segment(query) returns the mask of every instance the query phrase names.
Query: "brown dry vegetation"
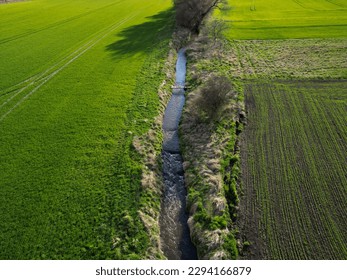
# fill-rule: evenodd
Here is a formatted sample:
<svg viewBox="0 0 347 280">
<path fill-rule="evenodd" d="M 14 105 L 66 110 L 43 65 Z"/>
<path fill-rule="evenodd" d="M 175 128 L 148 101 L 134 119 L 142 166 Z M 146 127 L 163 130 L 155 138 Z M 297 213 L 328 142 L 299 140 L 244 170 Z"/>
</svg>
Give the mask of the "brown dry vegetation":
<svg viewBox="0 0 347 280">
<path fill-rule="evenodd" d="M 166 78 L 162 83 L 158 90 L 158 94 L 160 102 L 159 112 L 153 123 L 151 128 L 146 134 L 139 137 L 134 137 L 133 146 L 140 155 L 143 160 L 143 164 L 141 184 L 143 191 L 143 201 L 142 206 L 139 211 L 139 215 L 150 237 L 150 245 L 147 251 L 146 259 L 161 259 L 165 257 L 161 249 L 160 238 L 159 220 L 160 212 L 160 203 L 154 203 L 162 197 L 163 183 L 162 178 L 161 157 L 162 122 L 165 109 L 171 94 L 171 86 L 174 82 L 174 68 L 176 56 L 173 46 L 171 46 L 170 51 L 163 70 L 166 74 Z M 153 200 L 153 203 L 148 203 Z"/>
<path fill-rule="evenodd" d="M 222 162 L 226 155 L 234 152 L 230 149 L 235 143 L 235 121 L 226 121 L 227 118 L 232 118 L 236 116 L 237 107 L 236 103 L 223 111 L 223 117 L 225 117 L 217 129 L 215 122 L 200 122 L 199 117 L 195 115 L 195 101 L 199 91 L 188 94 L 188 98 L 181 126 L 181 140 L 184 145 L 183 151 L 184 161 L 185 179 L 188 190 L 188 206 L 190 214 L 189 224 L 193 241 L 197 245 L 199 258 L 204 259 L 228 259 L 237 257 L 230 252 L 235 248 L 226 246 L 226 240 L 232 238 L 233 234 L 233 229 L 229 214 L 229 208 L 224 187 Z"/>
<path fill-rule="evenodd" d="M 301 40 L 291 39 L 289 40 L 248 40 L 246 41 L 234 40 L 224 44 L 224 51 L 219 54 L 214 60 L 202 58 L 196 67 L 209 71 L 211 68 L 218 67 L 222 73 L 237 79 L 263 78 L 268 79 L 288 78 L 293 79 L 309 79 L 313 78 L 318 79 L 347 79 L 347 39 L 311 39 Z"/>
<path fill-rule="evenodd" d="M 187 50 L 188 58 L 188 82 L 190 87 L 180 128 L 186 185 L 188 190 L 187 206 L 190 213 L 189 224 L 193 241 L 197 247 L 200 259 L 235 259 L 238 253 L 235 235 L 236 234 L 233 221 L 237 213 L 237 204 L 238 164 L 237 135 L 241 129 L 240 118 L 242 114 L 242 105 L 239 101 L 239 95 L 234 83 L 222 75 L 218 68 L 214 68 L 213 71 L 205 72 L 197 69 L 197 64 L 203 58 L 214 59 L 219 55 L 222 45 L 216 43 L 214 39 L 201 35 L 192 41 Z M 216 105 L 212 113 L 209 106 Z M 219 99 L 218 93 L 222 94 Z"/>
</svg>

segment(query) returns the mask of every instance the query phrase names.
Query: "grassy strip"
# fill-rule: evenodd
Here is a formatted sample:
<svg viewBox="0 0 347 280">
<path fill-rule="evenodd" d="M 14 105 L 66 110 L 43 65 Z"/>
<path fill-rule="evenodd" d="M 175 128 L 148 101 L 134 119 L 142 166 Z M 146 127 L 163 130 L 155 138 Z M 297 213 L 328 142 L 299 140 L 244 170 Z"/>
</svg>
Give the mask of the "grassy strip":
<svg viewBox="0 0 347 280">
<path fill-rule="evenodd" d="M 219 71 L 225 75 L 230 76 L 237 80 L 248 79 L 260 79 L 264 80 L 269 79 L 306 79 L 347 79 L 347 66 L 346 39 L 312 39 L 300 40 L 288 39 L 286 40 L 229 40 L 229 43 L 224 45 L 224 51 L 218 56 L 209 60 L 202 58 L 195 66 L 197 70 L 207 72 L 212 71 L 216 67 L 220 69 Z"/>
</svg>

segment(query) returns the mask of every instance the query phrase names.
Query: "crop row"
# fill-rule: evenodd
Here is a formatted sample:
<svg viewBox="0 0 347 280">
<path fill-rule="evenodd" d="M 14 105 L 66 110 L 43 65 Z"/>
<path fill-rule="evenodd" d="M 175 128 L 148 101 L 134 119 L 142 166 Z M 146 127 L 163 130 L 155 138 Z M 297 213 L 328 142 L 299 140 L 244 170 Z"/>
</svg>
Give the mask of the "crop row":
<svg viewBox="0 0 347 280">
<path fill-rule="evenodd" d="M 344 113 L 347 101 L 346 82 L 298 82 L 294 81 L 270 84 L 266 83 L 251 83 L 247 86 L 245 96 L 249 120 L 243 140 L 243 177 L 248 215 L 254 210 L 258 225 L 248 225 L 248 231 L 253 226 L 258 227 L 261 233 L 260 243 L 266 244 L 268 257 L 276 259 L 345 259 L 347 255 L 347 237 L 345 233 L 347 226 L 344 216 L 346 212 L 347 190 L 346 174 L 347 174 L 346 150 L 347 132 L 344 124 L 346 120 Z"/>
</svg>

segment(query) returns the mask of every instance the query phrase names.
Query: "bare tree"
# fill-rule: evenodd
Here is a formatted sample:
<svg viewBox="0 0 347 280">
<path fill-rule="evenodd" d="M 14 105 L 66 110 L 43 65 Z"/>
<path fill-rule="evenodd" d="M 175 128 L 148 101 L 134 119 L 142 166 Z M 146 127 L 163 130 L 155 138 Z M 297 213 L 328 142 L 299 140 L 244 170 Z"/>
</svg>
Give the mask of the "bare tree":
<svg viewBox="0 0 347 280">
<path fill-rule="evenodd" d="M 176 23 L 180 26 L 185 27 L 193 31 L 197 32 L 199 31 L 199 27 L 203 19 L 213 8 L 217 6 L 225 0 L 173 0 L 176 8 Z"/>
</svg>

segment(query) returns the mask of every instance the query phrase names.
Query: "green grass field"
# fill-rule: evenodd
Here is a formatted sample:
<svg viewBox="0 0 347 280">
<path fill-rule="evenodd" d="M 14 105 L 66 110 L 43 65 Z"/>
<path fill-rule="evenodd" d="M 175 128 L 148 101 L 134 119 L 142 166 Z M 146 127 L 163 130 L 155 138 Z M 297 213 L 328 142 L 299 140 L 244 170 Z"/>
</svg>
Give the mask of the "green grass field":
<svg viewBox="0 0 347 280">
<path fill-rule="evenodd" d="M 232 39 L 274 39 L 297 38 L 324 38 L 347 37 L 347 2 L 343 0 L 245 0 L 243 1 L 229 1 L 231 8 L 227 12 L 218 13 L 221 17 L 229 22 L 230 27 L 227 33 L 228 37 Z"/>
<path fill-rule="evenodd" d="M 166 57 L 172 30 L 172 18 L 171 1 L 109 0 L 85 1 L 51 0 L 36 0 L 0 5 L 0 231 L 0 259 L 89 259 L 142 258 L 150 241 L 137 214 L 141 199 L 140 183 L 141 175 L 140 160 L 131 147 L 132 136 L 143 134 L 149 127 L 152 119 L 156 115 L 159 102 L 157 94 L 158 86 L 164 77 L 160 70 Z"/>
</svg>

